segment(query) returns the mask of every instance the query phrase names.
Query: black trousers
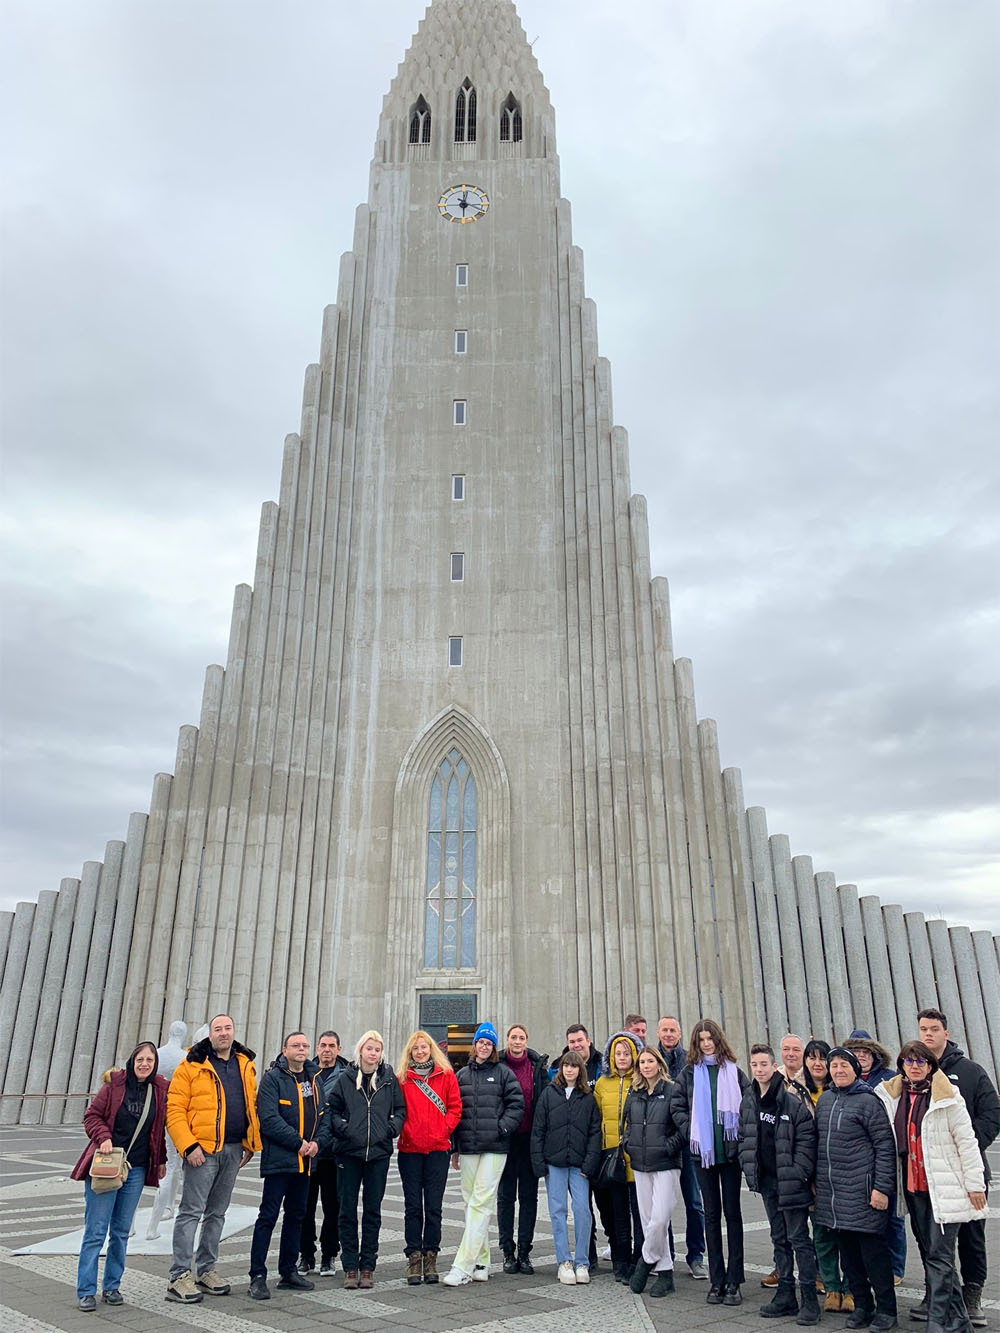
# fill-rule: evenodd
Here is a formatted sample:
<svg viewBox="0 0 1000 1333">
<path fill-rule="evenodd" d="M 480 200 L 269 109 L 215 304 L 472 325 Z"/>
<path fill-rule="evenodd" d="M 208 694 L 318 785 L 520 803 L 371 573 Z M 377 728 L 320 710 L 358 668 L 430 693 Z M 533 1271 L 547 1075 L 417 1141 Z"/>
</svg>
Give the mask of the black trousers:
<svg viewBox="0 0 1000 1333">
<path fill-rule="evenodd" d="M 404 1195 L 404 1221 L 405 1253 L 407 1257 L 415 1253 L 437 1252 L 440 1248 L 442 1223 L 442 1207 L 450 1163 L 450 1154 L 447 1150 L 424 1153 L 398 1152 L 397 1159 Z"/>
<path fill-rule="evenodd" d="M 337 1158 L 338 1178 L 338 1191 L 340 1202 L 339 1224 L 342 1264 L 345 1272 L 359 1270 L 374 1270 L 378 1254 L 378 1240 L 381 1224 L 381 1205 L 385 1190 L 390 1160 L 389 1156 L 366 1162 L 359 1158 L 344 1156 Z M 363 1189 L 363 1203 L 360 1247 L 358 1237 L 358 1198 Z"/>
<path fill-rule="evenodd" d="M 966 1310 L 955 1264 L 955 1246 L 961 1223 L 940 1225 L 934 1221 L 929 1195 L 925 1192 L 912 1193 L 906 1189 L 905 1200 L 924 1266 L 928 1293 L 928 1323 L 938 1325 L 949 1333 L 955 1330 L 963 1331 L 968 1327 Z"/>
<path fill-rule="evenodd" d="M 283 1204 L 284 1212 L 279 1249 L 278 1271 L 283 1278 L 295 1270 L 299 1250 L 301 1223 L 305 1208 L 310 1176 L 296 1172 L 272 1174 L 264 1177 L 261 1202 L 252 1237 L 249 1272 L 251 1277 L 267 1275 L 266 1259 L 273 1231 Z"/>
<path fill-rule="evenodd" d="M 781 1209 L 778 1202 L 777 1182 L 765 1178 L 761 1183 L 761 1193 L 769 1223 L 775 1263 L 780 1287 L 795 1288 L 795 1268 L 797 1264 L 799 1285 L 807 1287 L 814 1284 L 817 1274 L 817 1263 L 815 1249 L 809 1232 L 808 1207 Z"/>
<path fill-rule="evenodd" d="M 537 1214 L 538 1179 L 532 1168 L 530 1156 L 530 1134 L 515 1133 L 511 1138 L 506 1162 L 499 1182 L 497 1198 L 497 1214 L 500 1246 L 505 1255 L 515 1250 L 514 1231 L 515 1198 L 519 1204 L 517 1226 L 517 1252 L 527 1255 L 532 1247 Z"/>
<path fill-rule="evenodd" d="M 872 1233 L 838 1230 L 834 1233 L 837 1238 L 844 1275 L 858 1311 L 896 1316 L 897 1310 L 891 1257 L 885 1232 Z"/>
<path fill-rule="evenodd" d="M 337 1190 L 337 1171 L 335 1159 L 313 1159 L 306 1208 L 301 1227 L 300 1252 L 302 1259 L 311 1265 L 315 1263 L 316 1253 L 316 1231 L 315 1218 L 318 1199 L 322 1201 L 323 1217 L 320 1239 L 321 1263 L 332 1261 L 339 1252 L 339 1202 Z"/>
<path fill-rule="evenodd" d="M 986 1236 L 986 1218 L 980 1221 L 972 1221 L 959 1224 L 957 1247 L 963 1285 L 986 1285 L 988 1276 Z M 988 1197 L 989 1189 L 988 1185 L 985 1191 Z"/>
<path fill-rule="evenodd" d="M 638 1261 L 641 1254 L 644 1236 L 637 1200 L 634 1182 L 613 1185 L 603 1190 L 594 1189 L 594 1198 L 610 1242 L 612 1263 L 616 1265 L 631 1265 Z"/>
<path fill-rule="evenodd" d="M 704 1212 L 706 1247 L 711 1285 L 717 1288 L 740 1285 L 745 1281 L 743 1224 L 740 1199 L 742 1175 L 738 1162 L 726 1162 L 706 1168 L 696 1161 L 696 1168 Z M 722 1225 L 723 1215 L 727 1224 L 728 1264 L 723 1251 Z"/>
</svg>

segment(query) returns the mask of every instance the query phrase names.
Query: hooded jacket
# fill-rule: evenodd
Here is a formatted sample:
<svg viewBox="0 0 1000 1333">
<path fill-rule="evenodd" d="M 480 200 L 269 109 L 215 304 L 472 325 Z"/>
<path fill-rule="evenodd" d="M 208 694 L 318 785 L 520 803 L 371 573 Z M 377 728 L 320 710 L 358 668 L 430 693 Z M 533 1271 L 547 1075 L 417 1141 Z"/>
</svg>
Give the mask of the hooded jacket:
<svg viewBox="0 0 1000 1333">
<path fill-rule="evenodd" d="M 684 1137 L 674 1116 L 675 1085 L 661 1078 L 650 1092 L 643 1088 L 632 1087 L 626 1097 L 623 1119 L 624 1129 L 623 1140 L 633 1172 L 652 1173 L 681 1169 L 683 1157 Z"/>
<path fill-rule="evenodd" d="M 811 1101 L 808 1108 L 795 1091 L 789 1089 L 783 1074 L 779 1069 L 772 1077 L 770 1090 L 775 1092 L 775 1151 L 779 1209 L 806 1208 L 812 1203 L 812 1183 L 815 1175 L 817 1150 L 817 1132 Z M 759 1132 L 762 1095 L 755 1079 L 742 1100 L 740 1114 L 739 1159 L 749 1190 L 760 1193 Z"/>
<path fill-rule="evenodd" d="M 536 1106 L 530 1141 L 531 1160 L 534 1173 L 540 1178 L 546 1175 L 548 1166 L 579 1168 L 585 1177 L 594 1177 L 600 1161 L 601 1141 L 600 1114 L 593 1093 L 585 1093 L 578 1087 L 573 1088 L 567 1099 L 566 1089 L 549 1082 L 543 1090 Z"/>
<path fill-rule="evenodd" d="M 934 1220 L 942 1225 L 985 1219 L 986 1211 L 973 1209 L 968 1196 L 972 1192 L 984 1192 L 986 1184 L 982 1158 L 968 1111 L 959 1091 L 939 1068 L 932 1076 L 930 1098 L 921 1124 L 920 1135 L 929 1196 Z M 876 1090 L 876 1096 L 884 1104 L 894 1137 L 896 1110 L 904 1090 L 904 1078 L 899 1075 L 882 1082 Z M 904 1160 L 897 1151 L 897 1187 L 898 1211 L 903 1212 Z"/>
<path fill-rule="evenodd" d="M 863 1080 L 873 1089 L 885 1080 L 893 1076 L 892 1060 L 888 1050 L 872 1038 L 867 1031 L 856 1028 L 842 1044 L 843 1048 L 856 1052 L 860 1050 L 868 1051 L 872 1056 L 873 1061 L 871 1069 L 867 1075 L 862 1075 Z"/>
<path fill-rule="evenodd" d="M 83 1121 L 89 1141 L 70 1174 L 70 1179 L 81 1181 L 89 1175 L 90 1164 L 99 1144 L 113 1135 L 114 1123 L 125 1096 L 127 1076 L 127 1068 L 106 1071 L 102 1076 L 102 1083 L 84 1114 Z M 164 1134 L 168 1081 L 157 1073 L 158 1059 L 148 1080 L 152 1085 L 154 1097 L 145 1184 L 157 1187 L 166 1164 L 166 1147 Z"/>
<path fill-rule="evenodd" d="M 178 1065 L 171 1080 L 167 1097 L 166 1127 L 179 1153 L 184 1157 L 198 1145 L 209 1155 L 219 1153 L 224 1145 L 226 1112 L 224 1090 L 209 1059 L 212 1049 L 210 1038 L 206 1037 L 190 1049 L 185 1060 Z M 252 1153 L 260 1151 L 261 1144 L 257 1108 L 256 1076 L 254 1066 L 255 1052 L 234 1041 L 229 1058 L 237 1060 L 243 1088 L 247 1122 L 247 1128 L 242 1141 L 244 1149 Z"/>
<path fill-rule="evenodd" d="M 466 1154 L 508 1154 L 511 1137 L 518 1128 L 524 1113 L 524 1098 L 517 1078 L 509 1066 L 500 1061 L 479 1063 L 474 1058 L 457 1072 L 457 1079 L 461 1100 L 461 1116 L 453 1136 L 454 1151 Z"/>
<path fill-rule="evenodd" d="M 285 1055 L 281 1053 L 261 1078 L 257 1106 L 262 1146 L 260 1176 L 284 1173 L 311 1174 L 311 1158 L 302 1156 L 299 1150 L 302 1142 L 315 1140 L 323 1095 L 316 1074 L 318 1066 L 315 1060 L 306 1060 L 303 1071 L 311 1090 L 311 1097 L 303 1096 L 302 1081 L 290 1071 Z"/>
<path fill-rule="evenodd" d="M 888 1210 L 876 1210 L 869 1205 L 872 1189 L 889 1196 L 894 1192 L 896 1178 L 895 1139 L 882 1104 L 868 1084 L 858 1077 L 849 1088 L 831 1087 L 820 1096 L 816 1108 L 817 1156 L 814 1221 L 830 1228 L 865 1233 L 884 1233 L 888 1218 Z"/>
<path fill-rule="evenodd" d="M 420 1076 L 412 1067 L 408 1069 L 401 1084 L 406 1108 L 406 1119 L 397 1146 L 399 1153 L 428 1153 L 436 1151 L 450 1151 L 452 1135 L 460 1119 L 462 1103 L 456 1076 L 453 1071 L 435 1065 L 427 1076 Z M 445 1106 L 444 1114 L 418 1086 L 418 1078 L 425 1082 Z"/>
<path fill-rule="evenodd" d="M 344 1073 L 333 1082 L 320 1116 L 317 1141 L 322 1156 L 331 1150 L 335 1154 L 370 1161 L 392 1156 L 394 1139 L 399 1136 L 406 1119 L 406 1106 L 401 1088 L 393 1070 L 383 1059 L 373 1072 L 369 1090 L 365 1089 L 361 1067 L 351 1062 Z"/>
<path fill-rule="evenodd" d="M 620 1126 L 638 1054 L 642 1047 L 635 1035 L 623 1029 L 613 1034 L 608 1040 L 602 1056 L 602 1074 L 592 1089 L 601 1115 L 602 1149 L 606 1150 L 618 1146 L 620 1139 Z M 620 1041 L 628 1044 L 632 1061 L 631 1066 L 623 1076 L 618 1073 L 613 1063 L 613 1048 Z M 634 1181 L 634 1175 L 626 1152 L 625 1156 L 627 1181 Z"/>
<path fill-rule="evenodd" d="M 950 1039 L 939 1062 L 940 1069 L 958 1089 L 969 1113 L 982 1158 L 986 1184 L 991 1181 L 991 1173 L 985 1153 L 1000 1133 L 1000 1097 L 988 1075 L 982 1067 L 966 1057 L 964 1051 Z"/>
</svg>

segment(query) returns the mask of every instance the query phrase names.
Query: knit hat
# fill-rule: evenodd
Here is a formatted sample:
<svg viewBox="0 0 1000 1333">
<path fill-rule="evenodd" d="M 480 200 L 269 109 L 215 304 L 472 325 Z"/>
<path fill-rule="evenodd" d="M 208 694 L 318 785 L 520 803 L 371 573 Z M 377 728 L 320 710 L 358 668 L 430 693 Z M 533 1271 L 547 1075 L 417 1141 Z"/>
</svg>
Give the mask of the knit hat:
<svg viewBox="0 0 1000 1333">
<path fill-rule="evenodd" d="M 861 1078 L 862 1073 L 860 1064 L 855 1054 L 849 1049 L 843 1046 L 838 1046 L 831 1049 L 829 1053 L 829 1062 L 831 1063 L 835 1058 L 839 1058 L 849 1063 L 854 1070 L 856 1078 Z"/>
<path fill-rule="evenodd" d="M 495 1028 L 489 1021 L 480 1024 L 477 1028 L 474 1035 L 473 1042 L 474 1043 L 482 1039 L 490 1040 L 494 1047 L 498 1047 L 498 1034 Z"/>
</svg>

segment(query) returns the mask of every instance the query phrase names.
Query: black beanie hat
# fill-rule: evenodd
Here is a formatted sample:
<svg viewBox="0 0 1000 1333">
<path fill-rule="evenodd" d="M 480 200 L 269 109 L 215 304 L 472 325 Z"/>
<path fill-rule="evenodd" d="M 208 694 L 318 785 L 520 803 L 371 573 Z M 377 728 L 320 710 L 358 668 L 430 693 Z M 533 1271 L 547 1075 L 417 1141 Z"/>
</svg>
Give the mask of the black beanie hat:
<svg viewBox="0 0 1000 1333">
<path fill-rule="evenodd" d="M 861 1066 L 854 1052 L 842 1046 L 837 1046 L 830 1050 L 828 1059 L 831 1064 L 834 1058 L 839 1058 L 848 1062 L 854 1070 L 856 1078 L 862 1078 L 862 1073 Z"/>
</svg>

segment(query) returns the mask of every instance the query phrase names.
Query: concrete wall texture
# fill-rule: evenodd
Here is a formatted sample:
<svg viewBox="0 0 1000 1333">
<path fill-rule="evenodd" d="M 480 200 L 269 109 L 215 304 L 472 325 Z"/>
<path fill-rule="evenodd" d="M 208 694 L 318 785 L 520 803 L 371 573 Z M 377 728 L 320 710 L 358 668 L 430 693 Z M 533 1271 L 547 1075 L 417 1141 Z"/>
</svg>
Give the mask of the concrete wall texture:
<svg viewBox="0 0 1000 1333">
<path fill-rule="evenodd" d="M 697 718 L 691 662 L 673 657 L 667 582 L 651 578 L 645 500 L 630 493 L 626 433 L 612 419 L 609 364 L 598 355 L 596 319 L 559 182 L 552 105 L 510 0 L 433 0 L 384 102 L 369 186 L 323 327 L 319 362 L 307 368 L 300 430 L 286 439 L 279 502 L 264 504 L 253 587 L 237 587 L 226 667 L 208 667 L 200 725 L 181 728 L 174 774 L 155 777 L 149 813 L 132 815 L 127 836 L 58 890 L 0 916 L 0 1073 L 3 1121 L 78 1122 L 84 1102 L 39 1095 L 85 1092 L 142 1037 L 162 1042 L 173 1019 L 196 1027 L 221 1010 L 233 1014 L 239 1036 L 268 1058 L 289 1029 L 383 1030 L 393 1051 L 419 1022 L 422 997 L 459 997 L 502 1027 L 517 1018 L 548 1047 L 578 1018 L 598 1037 L 619 1026 L 626 1010 L 718 1018 L 743 1056 L 751 1041 L 792 1030 L 830 1040 L 862 1025 L 892 1049 L 915 1030 L 916 1008 L 939 1004 L 956 1039 L 995 1077 L 1000 1065 L 1000 940 L 859 896 L 767 830 L 764 810 L 744 807 L 739 771 L 721 770 L 714 722 Z M 448 220 L 438 206 L 443 191 L 471 184 L 490 200 L 481 218 Z M 456 126 L 456 100 L 466 78 L 475 94 L 476 124 Z"/>
</svg>

